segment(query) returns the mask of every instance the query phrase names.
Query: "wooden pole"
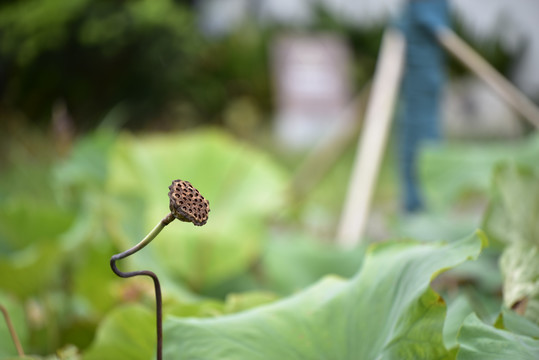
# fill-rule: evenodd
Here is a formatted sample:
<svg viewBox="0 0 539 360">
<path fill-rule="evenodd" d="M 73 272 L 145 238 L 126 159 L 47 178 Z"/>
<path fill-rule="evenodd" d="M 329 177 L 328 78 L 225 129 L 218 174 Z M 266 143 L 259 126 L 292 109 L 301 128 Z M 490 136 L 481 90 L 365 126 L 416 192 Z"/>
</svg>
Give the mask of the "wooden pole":
<svg viewBox="0 0 539 360">
<path fill-rule="evenodd" d="M 405 41 L 403 35 L 395 29 L 389 29 L 385 31 L 375 72 L 370 96 L 366 111 L 363 129 L 358 145 L 355 159 L 349 184 L 348 191 L 337 232 L 337 243 L 344 248 L 353 248 L 361 241 L 369 213 L 370 205 L 385 147 L 390 127 L 404 66 Z"/>
<path fill-rule="evenodd" d="M 466 43 L 461 39 L 451 30 L 446 27 L 436 33 L 438 40 L 443 47 L 485 82 L 517 112 L 537 128 L 539 128 L 539 108 L 520 91 L 496 70 Z"/>
</svg>

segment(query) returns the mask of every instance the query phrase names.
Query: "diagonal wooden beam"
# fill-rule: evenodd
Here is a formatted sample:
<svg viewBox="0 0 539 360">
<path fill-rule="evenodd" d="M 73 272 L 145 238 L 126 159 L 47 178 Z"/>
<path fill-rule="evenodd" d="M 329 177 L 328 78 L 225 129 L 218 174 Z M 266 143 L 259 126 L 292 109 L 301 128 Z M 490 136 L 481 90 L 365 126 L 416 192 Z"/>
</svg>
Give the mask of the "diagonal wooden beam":
<svg viewBox="0 0 539 360">
<path fill-rule="evenodd" d="M 337 243 L 344 248 L 352 248 L 359 244 L 363 236 L 374 190 L 385 148 L 390 128 L 404 66 L 405 40 L 402 34 L 398 30 L 389 28 L 384 34 L 380 52 L 374 76 L 369 100 L 367 105 L 363 128 L 359 141 L 358 146 L 343 210 L 337 232 Z"/>
<path fill-rule="evenodd" d="M 513 108 L 517 112 L 534 126 L 539 129 L 539 108 L 519 90 L 502 75 L 497 71 L 473 49 L 449 28 L 443 28 L 436 32 L 437 39 L 444 48 L 490 86 L 493 90 Z"/>
</svg>

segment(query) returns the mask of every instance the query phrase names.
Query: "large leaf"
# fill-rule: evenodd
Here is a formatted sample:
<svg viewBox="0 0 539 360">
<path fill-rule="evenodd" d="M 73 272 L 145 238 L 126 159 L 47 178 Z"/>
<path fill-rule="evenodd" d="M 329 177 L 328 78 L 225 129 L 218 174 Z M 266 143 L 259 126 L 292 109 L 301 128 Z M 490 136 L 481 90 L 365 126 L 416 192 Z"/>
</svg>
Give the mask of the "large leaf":
<svg viewBox="0 0 539 360">
<path fill-rule="evenodd" d="M 2 204 L 0 208 L 0 250 L 6 252 L 10 251 L 21 250 L 25 247 L 40 242 L 50 242 L 56 240 L 60 234 L 67 230 L 72 223 L 74 217 L 67 209 L 63 209 L 50 202 L 42 202 L 35 199 L 25 199 L 23 196 Z"/>
<path fill-rule="evenodd" d="M 457 341 L 458 333 L 463 322 L 466 317 L 474 311 L 465 295 L 460 295 L 455 299 L 451 302 L 448 303 L 448 306 L 446 320 L 444 324 L 444 330 L 443 334 L 444 339 L 444 343 L 448 349 L 457 347 L 458 343 Z"/>
<path fill-rule="evenodd" d="M 101 324 L 98 329 L 95 341 L 91 347 L 84 355 L 83 360 L 121 359 L 138 360 L 147 360 L 152 358 L 155 352 L 156 341 L 155 334 L 155 317 L 151 311 L 139 305 L 129 305 L 113 310 Z"/>
<path fill-rule="evenodd" d="M 39 197 L 33 200 L 27 198 L 22 194 L 0 205 L 0 273 L 10 276 L 0 276 L 0 288 L 7 290 L 22 297 L 26 297 L 46 289 L 55 281 L 55 277 L 60 270 L 64 254 L 61 244 L 60 238 L 73 223 L 74 217 L 67 209 L 63 209 L 53 202 L 40 201 Z"/>
<path fill-rule="evenodd" d="M 98 329 L 96 338 L 88 350 L 84 354 L 84 360 L 102 359 L 129 360 L 141 360 L 152 359 L 155 354 L 155 316 L 153 312 L 140 305 L 125 305 L 110 312 L 101 323 Z M 214 300 L 205 300 L 189 303 L 179 303 L 172 299 L 164 299 L 164 314 L 165 318 L 171 314 L 176 316 L 211 317 L 224 314 L 229 314 L 252 308 L 258 305 L 269 303 L 275 300 L 276 296 L 270 293 L 260 292 L 251 292 L 240 294 L 230 294 L 225 302 Z"/>
<path fill-rule="evenodd" d="M 501 164 L 495 169 L 493 177 L 493 186 L 491 200 L 485 216 L 484 227 L 489 237 L 504 244 L 524 243 L 539 244 L 539 201 L 539 176 L 535 175 L 531 169 L 523 166 L 518 166 L 511 164 Z"/>
<path fill-rule="evenodd" d="M 29 297 L 35 294 L 48 289 L 53 284 L 58 281 L 62 257 L 63 253 L 56 243 L 37 243 L 27 247 L 23 250 L 7 255 L 0 256 L 0 274 L 10 274 L 5 276 L 0 276 L 0 288 L 24 298 Z"/>
<path fill-rule="evenodd" d="M 484 219 L 484 227 L 489 237 L 507 246 L 502 255 L 500 263 L 504 281 L 504 302 L 507 307 L 512 307 L 520 303 L 522 314 L 539 324 L 539 264 L 537 260 L 539 252 L 539 177 L 528 167 L 504 164 L 497 167 L 493 179 L 493 195 Z"/>
<path fill-rule="evenodd" d="M 130 300 L 138 294 L 136 290 L 134 295 L 129 298 L 129 289 L 136 288 L 141 283 L 148 286 L 153 297 L 153 288 L 150 280 L 146 278 L 125 280 L 119 278 L 113 274 L 109 267 L 105 265 L 110 257 L 112 251 L 112 244 L 99 244 L 89 244 L 81 249 L 81 251 L 74 255 L 72 259 L 72 296 L 79 308 L 78 315 L 86 317 L 93 320 L 102 316 L 106 312 L 121 298 L 125 300 Z"/>
<path fill-rule="evenodd" d="M 539 339 L 539 325 L 535 324 L 524 317 L 519 315 L 513 311 L 506 308 L 504 308 L 496 322 L 495 326 L 501 329 L 505 329 L 512 332 L 516 334 L 527 336 L 537 339 Z"/>
<path fill-rule="evenodd" d="M 504 251 L 500 260 L 500 265 L 502 273 L 504 277 L 503 292 L 504 304 L 509 307 L 519 306 L 522 314 L 534 322 L 539 323 L 539 246 L 523 243 L 517 243 L 507 247 Z"/>
<path fill-rule="evenodd" d="M 106 180 L 108 170 L 107 167 L 107 157 L 115 140 L 116 136 L 114 132 L 103 129 L 90 134 L 76 142 L 72 150 L 68 159 L 59 163 L 54 170 L 55 181 L 58 188 L 65 192 L 72 188 L 79 187 L 86 190 L 98 187 L 102 188 Z"/>
<path fill-rule="evenodd" d="M 497 360 L 517 359 L 522 360 L 533 360 L 539 358 L 539 340 L 530 336 L 496 328 L 482 322 L 475 314 L 471 314 L 466 319 L 460 331 L 458 339 L 460 346 L 457 358 L 459 360 L 480 360 L 484 359 Z M 517 324 L 512 320 L 511 325 L 513 331 L 522 325 Z M 539 328 L 536 327 L 535 334 L 538 334 Z"/>
<path fill-rule="evenodd" d="M 267 217 L 278 212 L 285 178 L 281 169 L 262 153 L 239 143 L 223 133 L 216 130 L 182 135 L 162 135 L 135 139 L 126 135 L 121 137 L 112 155 L 110 166 L 109 192 L 127 202 L 140 199 L 142 207 L 125 208 L 124 214 L 120 214 L 133 245 L 162 218 L 168 213 L 168 187 L 174 179 L 189 180 L 209 201 L 211 210 L 208 222 L 203 228 L 177 222 L 170 224 L 152 245 L 150 251 L 158 256 L 157 262 L 177 277 L 184 278 L 194 289 L 200 289 L 209 284 L 214 284 L 245 270 L 259 255 L 266 230 L 265 221 Z"/>
<path fill-rule="evenodd" d="M 359 267 L 365 252 L 365 247 L 361 247 L 351 250 L 342 250 L 328 244 L 295 232 L 288 234 L 281 232 L 279 239 L 273 239 L 267 244 L 262 261 L 264 272 L 264 282 L 265 286 L 281 294 L 291 294 L 314 283 L 329 273 L 345 277 L 352 277 Z"/>
<path fill-rule="evenodd" d="M 445 310 L 444 301 L 429 286 L 431 279 L 442 271 L 479 255 L 482 245 L 482 234 L 477 234 L 459 241 L 447 244 L 438 243 L 422 244 L 415 242 L 393 242 L 372 247 L 367 254 L 361 269 L 355 277 L 348 281 L 333 277 L 329 277 L 293 297 L 232 316 L 225 316 L 212 319 L 194 319 L 168 318 L 165 324 L 165 358 L 170 359 L 348 359 L 443 359 L 452 357 L 443 345 L 442 332 Z"/>
<path fill-rule="evenodd" d="M 448 142 L 442 145 L 438 144 L 421 153 L 420 167 L 422 183 L 426 193 L 426 197 L 429 201 L 429 205 L 435 208 L 445 208 L 454 206 L 460 201 L 466 201 L 466 197 L 486 196 L 489 190 L 491 169 L 501 161 L 516 161 L 534 166 L 537 164 L 537 154 L 539 150 L 539 136 L 533 135 L 524 141 L 518 142 L 462 143 L 463 142 L 453 143 Z"/>
</svg>

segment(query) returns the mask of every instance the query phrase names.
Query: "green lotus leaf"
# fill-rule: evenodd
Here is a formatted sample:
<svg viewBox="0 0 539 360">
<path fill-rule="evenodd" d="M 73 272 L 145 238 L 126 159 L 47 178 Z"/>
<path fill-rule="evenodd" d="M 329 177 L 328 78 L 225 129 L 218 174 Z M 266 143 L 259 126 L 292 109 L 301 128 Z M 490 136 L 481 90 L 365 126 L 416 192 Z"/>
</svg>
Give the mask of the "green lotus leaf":
<svg viewBox="0 0 539 360">
<path fill-rule="evenodd" d="M 500 259 L 500 265 L 503 278 L 503 293 L 504 303 L 508 308 L 520 303 L 524 316 L 539 324 L 539 264 L 537 260 L 539 253 L 539 176 L 528 167 L 506 164 L 502 164 L 495 169 L 493 180 L 493 195 L 484 219 L 484 227 L 489 237 L 506 246 Z"/>
<path fill-rule="evenodd" d="M 107 158 L 112 147 L 115 141 L 116 135 L 114 132 L 106 130 L 98 130 L 82 138 L 76 142 L 68 158 L 55 166 L 53 173 L 56 187 L 62 191 L 67 191 L 73 188 L 79 187 L 87 191 L 94 188 L 102 188 L 106 180 L 108 172 L 108 166 Z"/>
<path fill-rule="evenodd" d="M 334 274 L 344 277 L 352 277 L 359 267 L 365 252 L 365 246 L 350 250 L 339 249 L 331 244 L 315 241 L 310 237 L 297 233 L 281 235 L 279 239 L 273 239 L 267 244 L 262 261 L 265 278 L 265 285 L 278 293 L 286 295 L 296 292 L 314 283 L 327 274 Z"/>
<path fill-rule="evenodd" d="M 504 143 L 499 142 L 485 143 L 470 142 L 466 143 L 460 142 L 439 144 L 429 147 L 427 151 L 422 152 L 419 166 L 423 187 L 430 205 L 435 208 L 445 208 L 454 206 L 456 202 L 472 197 L 483 196 L 487 195 L 490 183 L 490 176 L 492 168 L 501 161 L 515 161 L 533 166 L 537 166 L 537 154 L 539 150 L 539 135 L 529 136 L 525 141 Z"/>
<path fill-rule="evenodd" d="M 422 244 L 412 241 L 393 242 L 377 245 L 370 248 L 357 275 L 349 280 L 329 276 L 311 287 L 289 298 L 267 305 L 236 314 L 207 319 L 188 319 L 169 317 L 165 323 L 165 342 L 164 353 L 166 359 L 265 359 L 444 359 L 452 357 L 443 344 L 442 332 L 446 308 L 443 299 L 430 288 L 429 284 L 436 275 L 469 259 L 475 259 L 480 254 L 484 237 L 480 232 L 461 240 L 450 243 L 438 243 Z"/>
<path fill-rule="evenodd" d="M 242 293 L 231 293 L 227 295 L 224 306 L 224 312 L 230 314 L 239 312 L 259 306 L 264 304 L 268 304 L 273 302 L 277 300 L 277 296 L 271 292 L 253 291 L 252 292 Z"/>
<path fill-rule="evenodd" d="M 495 360 L 506 360 L 508 359 L 531 360 L 539 358 L 539 339 L 498 328 L 484 323 L 475 314 L 471 314 L 465 320 L 459 334 L 458 340 L 460 347 L 457 356 L 457 360 L 480 360 L 484 359 Z M 512 327 L 518 327 L 513 320 Z"/>
<path fill-rule="evenodd" d="M 492 196 L 485 217 L 483 226 L 490 239 L 505 244 L 523 243 L 539 244 L 539 224 L 537 220 L 539 213 L 539 177 L 529 167 L 519 166 L 512 164 L 501 164 L 494 170 Z"/>
<path fill-rule="evenodd" d="M 49 202 L 42 202 L 23 198 L 19 198 L 3 204 L 0 208 L 0 248 L 5 252 L 21 250 L 26 246 L 30 246 L 39 242 L 48 242 L 55 241 L 62 233 L 66 231 L 73 222 L 74 216 L 68 211 L 55 206 Z"/>
<path fill-rule="evenodd" d="M 538 324 L 539 324 L 539 264 L 537 260 L 539 257 L 539 246 L 527 243 L 516 243 L 507 247 L 504 251 L 500 259 L 500 265 L 502 273 L 504 277 L 503 290 L 504 306 L 511 307 L 520 304 L 524 316 Z"/>
<path fill-rule="evenodd" d="M 58 274 L 61 269 L 61 261 L 63 254 L 57 243 L 37 243 L 28 246 L 24 249 L 8 255 L 4 255 L 0 256 L 0 274 L 10 274 L 7 276 L 0 276 L 0 288 L 18 296 L 22 298 L 26 298 L 49 288 L 57 279 Z"/>
<path fill-rule="evenodd" d="M 126 360 L 145 360 L 152 359 L 155 353 L 156 342 L 155 327 L 155 316 L 153 312 L 140 305 L 127 305 L 113 310 L 101 323 L 97 331 L 96 338 L 93 344 L 84 354 L 83 360 L 101 360 L 105 359 Z"/>
<path fill-rule="evenodd" d="M 508 330 L 516 334 L 523 335 L 539 339 L 539 325 L 534 323 L 522 316 L 511 310 L 504 308 L 501 313 L 496 322 L 495 327 Z"/>
<path fill-rule="evenodd" d="M 448 303 L 447 316 L 444 325 L 444 343 L 448 349 L 455 348 L 458 346 L 458 333 L 462 324 L 467 316 L 474 311 L 465 295 L 460 295 L 455 299 L 451 302 Z"/>
</svg>

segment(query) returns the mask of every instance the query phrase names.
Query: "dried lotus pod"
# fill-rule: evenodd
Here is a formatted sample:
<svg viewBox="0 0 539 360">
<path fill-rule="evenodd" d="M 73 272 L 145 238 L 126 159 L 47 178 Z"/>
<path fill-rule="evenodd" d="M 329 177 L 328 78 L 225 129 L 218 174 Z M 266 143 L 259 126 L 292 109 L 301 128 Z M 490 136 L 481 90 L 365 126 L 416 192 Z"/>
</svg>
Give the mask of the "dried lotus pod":
<svg viewBox="0 0 539 360">
<path fill-rule="evenodd" d="M 181 221 L 187 222 L 191 222 L 195 225 L 200 226 L 205 225 L 208 219 L 209 207 L 209 203 L 190 182 L 177 179 L 173 181 L 169 188 L 170 190 L 168 194 L 170 201 L 170 210 L 174 217 Z"/>
</svg>

